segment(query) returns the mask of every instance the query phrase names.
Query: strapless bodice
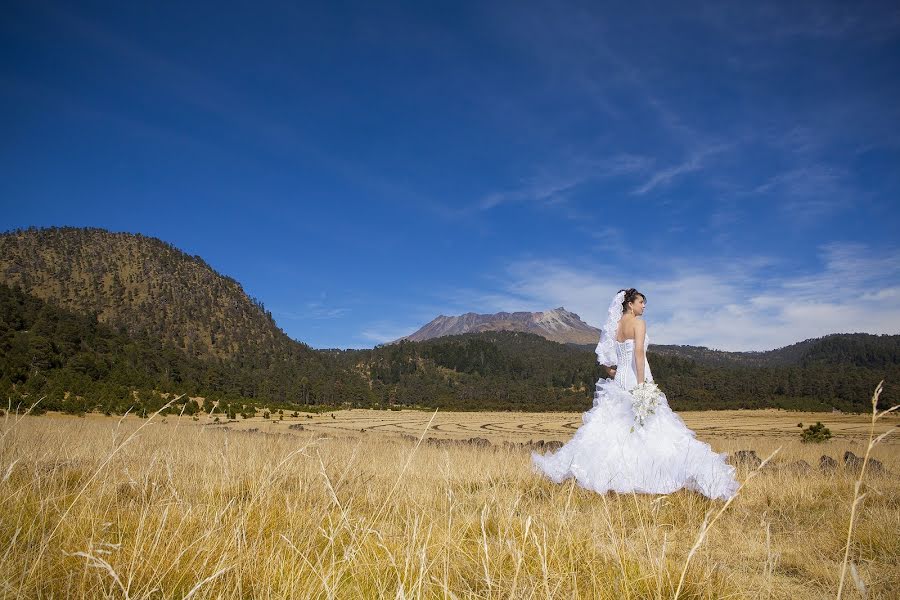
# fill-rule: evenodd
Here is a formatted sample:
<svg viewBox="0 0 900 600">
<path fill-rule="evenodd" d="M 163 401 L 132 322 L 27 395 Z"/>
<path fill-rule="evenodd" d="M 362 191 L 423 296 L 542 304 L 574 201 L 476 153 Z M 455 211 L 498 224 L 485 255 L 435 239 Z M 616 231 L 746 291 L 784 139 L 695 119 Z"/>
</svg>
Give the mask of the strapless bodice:
<svg viewBox="0 0 900 600">
<path fill-rule="evenodd" d="M 624 341 L 614 340 L 615 344 L 617 359 L 617 368 L 614 380 L 625 389 L 630 389 L 637 385 L 637 372 L 635 354 L 634 350 L 635 341 L 632 337 Z M 644 379 L 647 381 L 653 381 L 647 360 L 645 354 Z M 645 351 L 648 339 L 645 335 Z"/>
</svg>

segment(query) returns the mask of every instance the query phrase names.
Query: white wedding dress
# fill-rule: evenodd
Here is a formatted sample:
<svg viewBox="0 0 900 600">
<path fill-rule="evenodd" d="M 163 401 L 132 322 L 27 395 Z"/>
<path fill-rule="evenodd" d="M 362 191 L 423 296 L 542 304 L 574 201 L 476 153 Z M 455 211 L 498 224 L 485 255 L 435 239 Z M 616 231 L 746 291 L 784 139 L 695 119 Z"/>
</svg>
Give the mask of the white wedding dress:
<svg viewBox="0 0 900 600">
<path fill-rule="evenodd" d="M 713 499 L 728 499 L 735 494 L 739 486 L 735 478 L 735 468 L 726 462 L 727 455 L 715 453 L 708 444 L 696 439 L 694 434 L 670 408 L 665 395 L 661 396 L 654 413 L 646 419 L 643 427 L 636 424 L 629 390 L 637 384 L 634 339 L 629 339 L 624 342 L 614 341 L 618 367 L 614 379 L 602 378 L 596 384 L 593 407 L 582 415 L 583 424 L 575 433 L 573 438 L 555 452 L 544 455 L 532 453 L 532 460 L 538 469 L 557 484 L 572 476 L 581 487 L 601 493 L 605 492 L 667 494 L 682 488 L 693 490 Z M 645 357 L 645 381 L 653 381 L 648 362 Z M 649 346 L 649 337 L 645 336 L 645 348 Z"/>
</svg>

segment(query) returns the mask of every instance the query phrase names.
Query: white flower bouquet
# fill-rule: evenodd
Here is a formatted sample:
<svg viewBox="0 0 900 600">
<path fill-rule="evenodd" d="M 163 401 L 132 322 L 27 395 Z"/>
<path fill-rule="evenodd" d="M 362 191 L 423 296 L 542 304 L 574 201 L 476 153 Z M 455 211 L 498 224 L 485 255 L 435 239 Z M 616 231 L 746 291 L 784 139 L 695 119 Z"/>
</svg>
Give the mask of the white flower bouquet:
<svg viewBox="0 0 900 600">
<path fill-rule="evenodd" d="M 644 382 L 634 387 L 631 391 L 632 399 L 632 406 L 635 417 L 635 425 L 631 427 L 631 431 L 634 431 L 635 426 L 643 427 L 645 420 L 654 413 L 658 403 L 659 398 L 662 393 L 658 386 L 652 382 Z"/>
</svg>

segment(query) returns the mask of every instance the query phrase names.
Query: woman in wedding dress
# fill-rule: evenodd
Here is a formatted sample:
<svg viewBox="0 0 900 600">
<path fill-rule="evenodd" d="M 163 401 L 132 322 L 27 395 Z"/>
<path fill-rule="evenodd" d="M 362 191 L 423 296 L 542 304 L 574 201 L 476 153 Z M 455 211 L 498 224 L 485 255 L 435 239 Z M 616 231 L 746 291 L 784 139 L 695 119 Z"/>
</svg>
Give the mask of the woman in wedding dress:
<svg viewBox="0 0 900 600">
<path fill-rule="evenodd" d="M 713 499 L 730 499 L 740 486 L 735 477 L 735 468 L 724 461 L 727 455 L 715 453 L 708 444 L 696 439 L 694 434 L 670 408 L 664 394 L 658 396 L 655 410 L 641 422 L 636 416 L 631 392 L 639 382 L 653 382 L 645 352 L 650 342 L 642 316 L 646 303 L 645 295 L 632 288 L 619 291 L 611 303 L 596 351 L 599 362 L 609 367 L 610 379 L 602 378 L 596 384 L 593 407 L 583 414 L 583 424 L 569 441 L 555 452 L 544 455 L 532 453 L 533 464 L 557 484 L 572 476 L 581 487 L 601 493 L 605 492 L 667 494 L 682 488 L 693 490 Z"/>
</svg>

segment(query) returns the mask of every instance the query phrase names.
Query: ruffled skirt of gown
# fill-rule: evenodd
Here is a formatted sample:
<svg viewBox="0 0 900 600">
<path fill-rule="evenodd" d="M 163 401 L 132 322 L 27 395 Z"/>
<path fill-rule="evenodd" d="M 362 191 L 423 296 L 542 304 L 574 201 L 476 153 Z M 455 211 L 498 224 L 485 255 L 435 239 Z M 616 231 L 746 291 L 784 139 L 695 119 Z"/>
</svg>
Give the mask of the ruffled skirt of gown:
<svg viewBox="0 0 900 600">
<path fill-rule="evenodd" d="M 538 470 L 558 484 L 572 476 L 581 487 L 601 493 L 605 492 L 667 494 L 682 488 L 693 490 L 713 499 L 728 499 L 736 493 L 739 484 L 735 478 L 735 468 L 726 462 L 727 454 L 716 454 L 708 444 L 696 439 L 695 435 L 669 407 L 664 394 L 660 399 L 655 412 L 646 419 L 643 427 L 636 425 L 629 392 L 612 379 L 601 379 L 596 385 L 594 407 L 583 414 L 583 424 L 569 441 L 555 452 L 544 455 L 532 452 L 532 460 Z"/>
</svg>

